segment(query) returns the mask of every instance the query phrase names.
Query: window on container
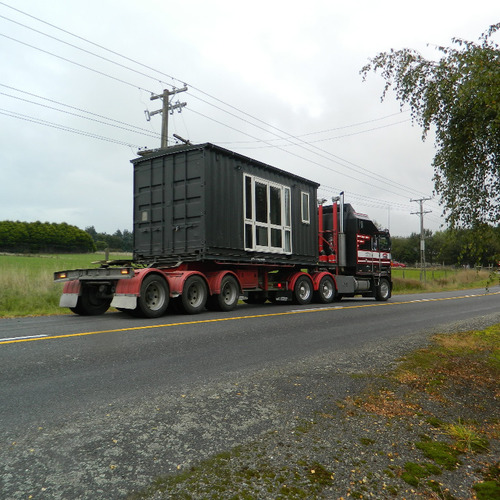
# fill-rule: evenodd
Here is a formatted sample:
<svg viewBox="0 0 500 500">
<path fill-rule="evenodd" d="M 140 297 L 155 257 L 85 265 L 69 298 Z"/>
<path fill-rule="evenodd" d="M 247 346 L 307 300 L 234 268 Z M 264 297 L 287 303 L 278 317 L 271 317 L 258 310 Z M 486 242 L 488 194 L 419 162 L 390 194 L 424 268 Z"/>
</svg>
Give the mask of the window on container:
<svg viewBox="0 0 500 500">
<path fill-rule="evenodd" d="M 245 176 L 245 218 L 248 219 L 252 219 L 253 214 L 252 213 L 252 178 L 248 176 Z"/>
<path fill-rule="evenodd" d="M 245 248 L 249 250 L 291 253 L 291 227 L 290 188 L 277 183 L 247 175 L 244 176 L 245 204 Z"/>
<path fill-rule="evenodd" d="M 256 245 L 258 246 L 267 247 L 268 245 L 268 227 L 262 226 L 256 226 Z"/>
<path fill-rule="evenodd" d="M 305 223 L 310 223 L 310 215 L 309 198 L 309 194 L 304 192 L 301 192 L 301 206 L 302 222 Z"/>
<path fill-rule="evenodd" d="M 283 191 L 284 191 L 284 213 L 285 221 L 284 225 L 288 227 L 292 226 L 291 225 L 291 201 L 290 188 L 286 187 L 285 187 Z"/>
<path fill-rule="evenodd" d="M 251 224 L 246 223 L 245 226 L 245 248 L 252 248 L 254 247 L 253 236 L 253 225 Z"/>
<path fill-rule="evenodd" d="M 280 187 L 270 186 L 270 223 L 274 225 L 281 225 L 282 215 L 282 209 L 281 194 L 282 190 Z"/>
<path fill-rule="evenodd" d="M 255 218 L 257 222 L 268 223 L 268 204 L 267 189 L 267 185 L 260 182 L 255 182 L 255 212 L 256 216 Z"/>
<path fill-rule="evenodd" d="M 284 245 L 284 251 L 288 253 L 292 252 L 291 251 L 291 231 L 289 230 L 285 230 L 284 233 L 285 238 Z"/>
</svg>

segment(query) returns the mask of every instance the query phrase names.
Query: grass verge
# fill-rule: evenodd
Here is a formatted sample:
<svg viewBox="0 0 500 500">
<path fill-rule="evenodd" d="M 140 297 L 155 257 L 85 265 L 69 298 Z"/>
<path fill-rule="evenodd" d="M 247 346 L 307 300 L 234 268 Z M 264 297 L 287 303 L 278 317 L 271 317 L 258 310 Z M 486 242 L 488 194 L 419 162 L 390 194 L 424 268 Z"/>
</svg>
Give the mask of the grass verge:
<svg viewBox="0 0 500 500">
<path fill-rule="evenodd" d="M 500 284 L 500 274 L 483 270 L 462 270 L 446 269 L 428 270 L 426 274 L 427 278 L 425 282 L 420 280 L 420 270 L 416 269 L 394 269 L 392 272 L 393 286 L 393 293 L 398 294 L 445 291 L 475 288 L 488 288 L 495 285 Z"/>
</svg>

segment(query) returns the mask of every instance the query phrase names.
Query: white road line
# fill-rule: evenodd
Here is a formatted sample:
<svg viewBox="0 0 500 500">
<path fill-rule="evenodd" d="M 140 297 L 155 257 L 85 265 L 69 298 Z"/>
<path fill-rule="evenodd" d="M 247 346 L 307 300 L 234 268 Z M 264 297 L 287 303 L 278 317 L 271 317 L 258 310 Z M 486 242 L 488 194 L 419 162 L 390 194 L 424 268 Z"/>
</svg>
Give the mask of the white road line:
<svg viewBox="0 0 500 500">
<path fill-rule="evenodd" d="M 42 335 L 24 336 L 20 337 L 4 338 L 0 338 L 0 343 L 6 341 L 20 340 L 36 338 L 41 338 L 49 336 L 46 334 L 40 334 Z"/>
</svg>

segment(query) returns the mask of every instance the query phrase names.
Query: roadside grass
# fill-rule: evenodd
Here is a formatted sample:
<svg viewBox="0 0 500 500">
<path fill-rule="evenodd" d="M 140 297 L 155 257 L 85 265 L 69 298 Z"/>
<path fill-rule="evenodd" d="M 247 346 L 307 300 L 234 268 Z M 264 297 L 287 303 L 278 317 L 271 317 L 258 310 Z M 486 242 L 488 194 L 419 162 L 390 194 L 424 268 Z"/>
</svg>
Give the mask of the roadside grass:
<svg viewBox="0 0 500 500">
<path fill-rule="evenodd" d="M 59 270 L 93 267 L 98 267 L 94 262 L 106 259 L 104 253 L 95 253 L 93 254 L 62 254 L 40 255 L 0 255 L 0 317 L 35 316 L 39 315 L 62 314 L 69 310 L 59 308 L 59 300 L 62 290 L 63 284 L 53 282 L 53 273 Z M 130 259 L 130 255 L 113 255 L 113 258 L 125 257 Z"/>
<path fill-rule="evenodd" d="M 457 406 L 456 401 L 457 394 L 467 394 L 454 413 L 458 415 L 455 421 L 447 422 L 441 420 L 440 416 L 432 415 L 426 419 L 432 426 L 440 430 L 446 441 L 433 439 L 424 435 L 422 441 L 415 443 L 416 448 L 422 451 L 424 457 L 434 462 L 436 466 L 451 470 L 458 468 L 462 463 L 459 456 L 489 452 L 490 440 L 500 440 L 500 421 L 494 411 L 486 418 L 480 421 L 463 419 L 460 412 L 467 413 L 467 407 L 472 405 L 479 411 L 496 406 L 495 402 L 498 398 L 498 380 L 500 380 L 500 323 L 483 330 L 438 335 L 433 338 L 433 342 L 429 347 L 416 351 L 405 358 L 391 376 L 392 380 L 405 387 L 412 401 L 416 392 L 431 400 L 438 401 L 446 408 Z M 472 485 L 478 498 L 486 500 L 500 498 L 500 483 L 498 473 L 498 463 L 492 463 L 482 472 L 483 481 Z M 409 465 L 402 474 L 402 479 L 414 487 L 419 487 L 421 479 L 428 477 L 431 473 L 426 463 Z M 379 396 L 379 408 L 384 408 L 387 399 L 380 391 Z M 431 489 L 436 481 L 428 481 L 425 485 Z M 497 470 L 497 476 L 492 478 L 492 470 Z M 441 474 L 435 470 L 433 474 Z"/>
<path fill-rule="evenodd" d="M 445 334 L 436 336 L 431 346 L 417 351 L 405 359 L 394 372 L 393 376 L 397 382 L 408 385 L 416 390 L 423 391 L 440 399 L 444 399 L 444 390 L 451 385 L 459 384 L 463 386 L 480 387 L 497 387 L 500 374 L 500 325 L 495 325 L 482 331 L 463 332 L 455 334 Z"/>
<path fill-rule="evenodd" d="M 393 293 L 401 294 L 412 293 L 445 291 L 485 287 L 486 288 L 500 283 L 500 274 L 495 274 L 485 270 L 475 270 L 471 269 L 467 270 L 443 269 L 428 269 L 426 273 L 426 282 L 420 281 L 420 269 L 392 269 L 393 289 Z"/>
</svg>

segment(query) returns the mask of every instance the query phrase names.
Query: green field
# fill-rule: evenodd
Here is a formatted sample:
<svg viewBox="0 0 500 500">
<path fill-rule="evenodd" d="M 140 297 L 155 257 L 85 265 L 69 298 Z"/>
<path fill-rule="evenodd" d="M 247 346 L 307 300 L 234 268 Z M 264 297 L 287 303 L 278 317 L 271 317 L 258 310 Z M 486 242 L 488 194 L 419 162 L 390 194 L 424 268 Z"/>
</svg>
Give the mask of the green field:
<svg viewBox="0 0 500 500">
<path fill-rule="evenodd" d="M 93 262 L 105 260 L 104 252 L 94 254 L 28 255 L 0 255 L 0 317 L 32 316 L 69 313 L 68 309 L 59 308 L 59 299 L 62 291 L 63 283 L 53 283 L 53 273 L 57 271 L 80 268 L 99 267 Z M 444 269 L 428 269 L 427 274 L 427 279 L 425 284 L 420 281 L 420 269 L 396 268 L 393 272 L 394 289 L 393 293 L 413 293 L 421 291 L 433 291 L 492 286 L 499 283 L 499 275 L 496 275 L 494 283 L 487 271 Z M 110 255 L 114 259 L 131 259 L 131 254 Z"/>
<path fill-rule="evenodd" d="M 105 259 L 104 253 L 90 254 L 33 255 L 0 255 L 0 317 L 30 316 L 66 313 L 70 310 L 59 308 L 59 299 L 63 288 L 63 283 L 53 283 L 53 272 L 61 270 L 94 267 L 99 265 L 91 263 Z M 125 255 L 112 255 L 111 258 L 131 258 L 131 254 Z"/>
</svg>

